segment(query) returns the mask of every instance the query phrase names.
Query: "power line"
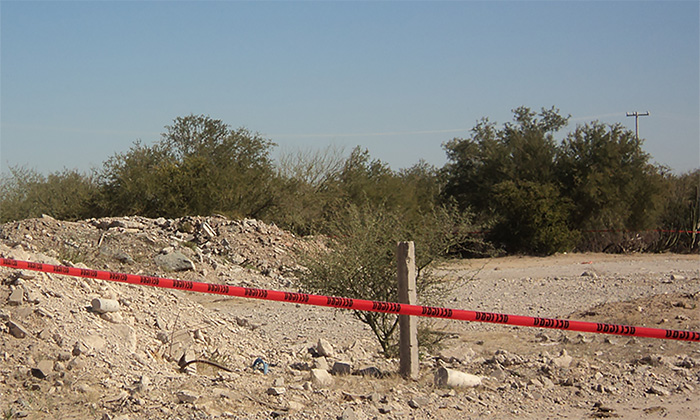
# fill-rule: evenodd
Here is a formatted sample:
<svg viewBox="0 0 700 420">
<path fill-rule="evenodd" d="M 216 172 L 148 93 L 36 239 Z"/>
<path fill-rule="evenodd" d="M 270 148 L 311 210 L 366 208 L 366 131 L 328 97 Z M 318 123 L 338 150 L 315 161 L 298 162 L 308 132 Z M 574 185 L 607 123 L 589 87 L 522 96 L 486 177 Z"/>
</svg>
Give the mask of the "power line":
<svg viewBox="0 0 700 420">
<path fill-rule="evenodd" d="M 634 112 L 629 113 L 631 112 L 626 113 L 626 116 L 629 117 L 634 116 L 635 118 L 635 132 L 637 142 L 639 140 L 638 129 L 638 118 L 641 116 L 649 116 L 650 114 L 648 111 L 644 113 L 640 113 L 636 111 Z"/>
</svg>

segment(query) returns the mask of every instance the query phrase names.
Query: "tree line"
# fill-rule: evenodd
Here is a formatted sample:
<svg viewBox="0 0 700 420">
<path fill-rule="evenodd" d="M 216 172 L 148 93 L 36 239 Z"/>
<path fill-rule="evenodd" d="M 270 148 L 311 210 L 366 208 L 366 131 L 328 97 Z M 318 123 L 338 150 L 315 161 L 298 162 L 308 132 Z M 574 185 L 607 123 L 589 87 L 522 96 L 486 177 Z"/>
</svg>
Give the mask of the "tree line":
<svg viewBox="0 0 700 420">
<path fill-rule="evenodd" d="M 135 142 L 128 151 L 114 154 L 98 169 L 86 174 L 68 169 L 45 175 L 23 167 L 14 167 L 0 181 L 0 223 L 48 214 L 63 221 L 109 216 L 141 215 L 153 218 L 221 214 L 233 219 L 247 217 L 264 220 L 301 235 L 323 235 L 331 252 L 301 256 L 298 286 L 305 291 L 335 296 L 394 302 L 398 299 L 395 252 L 397 241 L 413 240 L 416 245 L 417 286 L 420 305 L 441 306 L 454 283 L 440 277 L 431 262 L 448 255 L 487 256 L 509 253 L 545 255 L 565 251 L 698 251 L 700 169 L 678 176 L 652 162 L 633 133 L 618 124 L 606 125 L 596 122 L 580 125 L 558 142 L 554 135 L 568 124 L 568 118 L 554 108 L 534 112 L 524 106 L 513 110 L 514 120 L 499 126 L 485 118 L 478 122 L 467 138 L 455 138 L 443 144 L 448 162 L 441 169 L 420 161 L 409 169 L 394 170 L 358 146 L 347 155 L 333 149 L 291 153 L 275 161 L 271 158 L 274 142 L 244 128 L 233 129 L 222 121 L 203 115 L 178 116 L 153 145 Z M 357 318 L 371 328 L 387 357 L 397 356 L 397 315 L 386 313 L 353 311 Z M 446 335 L 432 326 L 430 318 L 419 320 L 419 343 L 422 348 L 438 347 Z"/>
<path fill-rule="evenodd" d="M 397 240 L 430 237 L 431 247 L 465 255 L 492 254 L 502 252 L 544 255 L 564 251 L 698 251 L 698 238 L 700 169 L 680 176 L 652 162 L 634 133 L 618 124 L 606 125 L 596 121 L 579 125 L 557 142 L 554 135 L 567 126 L 569 118 L 553 108 L 536 112 L 524 106 L 513 110 L 513 121 L 499 125 L 484 118 L 476 124 L 468 137 L 452 139 L 443 144 L 448 163 L 440 169 L 421 161 L 408 169 L 394 170 L 358 146 L 347 155 L 333 149 L 299 152 L 272 160 L 273 142 L 245 128 L 235 128 L 203 114 L 176 118 L 156 142 L 150 145 L 137 141 L 127 151 L 114 154 L 100 168 L 87 173 L 67 169 L 46 175 L 24 167 L 14 167 L 0 179 L 0 223 L 49 214 L 64 221 L 107 216 L 137 215 L 170 218 L 218 213 L 233 218 L 250 217 L 272 222 L 297 234 L 347 235 L 348 224 L 392 220 L 393 231 L 405 236 Z"/>
</svg>

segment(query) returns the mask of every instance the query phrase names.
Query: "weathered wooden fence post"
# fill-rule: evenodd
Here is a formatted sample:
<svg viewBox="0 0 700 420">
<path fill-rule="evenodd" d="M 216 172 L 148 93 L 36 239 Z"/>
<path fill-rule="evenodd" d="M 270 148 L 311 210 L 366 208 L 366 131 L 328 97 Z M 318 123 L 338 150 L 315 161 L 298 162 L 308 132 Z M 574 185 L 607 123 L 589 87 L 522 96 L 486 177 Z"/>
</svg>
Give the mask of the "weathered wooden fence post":
<svg viewBox="0 0 700 420">
<path fill-rule="evenodd" d="M 399 242 L 397 246 L 397 267 L 398 295 L 399 303 L 408 304 L 417 304 L 416 279 L 415 254 L 414 242 L 409 241 L 407 242 Z M 405 377 L 418 380 L 419 372 L 418 343 L 417 336 L 417 318 L 406 315 L 399 315 L 400 339 L 400 374 Z"/>
</svg>

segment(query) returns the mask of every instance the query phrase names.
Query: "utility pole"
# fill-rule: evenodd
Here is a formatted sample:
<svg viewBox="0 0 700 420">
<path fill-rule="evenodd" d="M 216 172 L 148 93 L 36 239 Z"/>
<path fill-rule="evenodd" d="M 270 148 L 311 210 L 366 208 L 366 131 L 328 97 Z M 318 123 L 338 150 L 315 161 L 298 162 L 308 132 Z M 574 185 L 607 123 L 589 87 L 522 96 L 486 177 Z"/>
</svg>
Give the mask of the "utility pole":
<svg viewBox="0 0 700 420">
<path fill-rule="evenodd" d="M 635 118 L 635 132 L 637 142 L 639 140 L 638 129 L 638 118 L 641 116 L 649 116 L 650 114 L 648 111 L 644 113 L 640 113 L 636 111 L 634 112 L 629 113 L 631 112 L 626 113 L 626 116 L 629 117 L 634 116 Z"/>
</svg>

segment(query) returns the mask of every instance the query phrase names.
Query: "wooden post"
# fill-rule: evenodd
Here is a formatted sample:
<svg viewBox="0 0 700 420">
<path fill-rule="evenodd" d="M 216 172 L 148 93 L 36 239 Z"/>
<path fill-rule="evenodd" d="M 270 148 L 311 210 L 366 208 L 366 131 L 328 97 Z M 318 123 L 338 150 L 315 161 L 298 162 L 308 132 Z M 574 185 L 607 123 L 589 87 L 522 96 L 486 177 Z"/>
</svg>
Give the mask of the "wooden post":
<svg viewBox="0 0 700 420">
<path fill-rule="evenodd" d="M 399 303 L 408 304 L 416 304 L 417 300 L 416 285 L 415 250 L 413 241 L 407 242 L 399 242 L 397 246 L 397 262 L 398 296 Z M 417 318 L 406 315 L 399 315 L 400 339 L 400 374 L 405 377 L 412 379 L 418 379 L 419 373 L 418 343 L 417 336 Z"/>
</svg>

